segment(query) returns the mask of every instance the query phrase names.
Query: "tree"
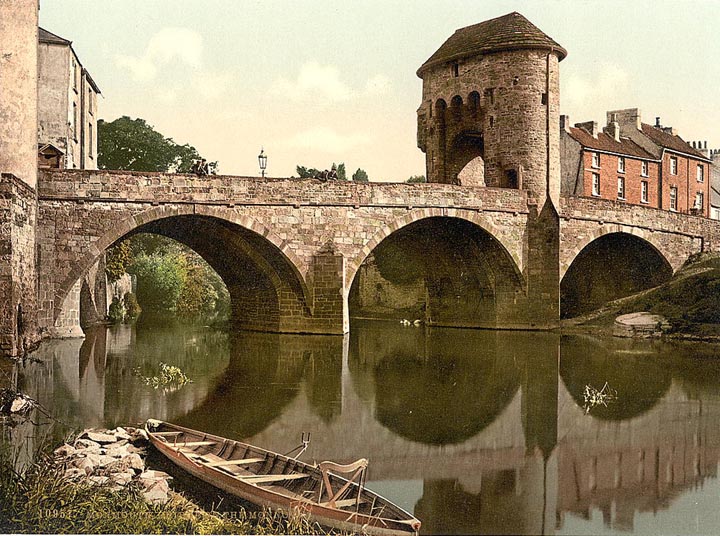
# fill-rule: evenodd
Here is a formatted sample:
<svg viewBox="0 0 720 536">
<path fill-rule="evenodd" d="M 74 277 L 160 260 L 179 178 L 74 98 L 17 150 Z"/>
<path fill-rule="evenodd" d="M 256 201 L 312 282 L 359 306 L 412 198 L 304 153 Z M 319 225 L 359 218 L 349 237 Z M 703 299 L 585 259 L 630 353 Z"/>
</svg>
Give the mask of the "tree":
<svg viewBox="0 0 720 536">
<path fill-rule="evenodd" d="M 319 172 L 316 168 L 308 168 L 304 166 L 297 165 L 296 169 L 299 178 L 314 178 Z"/>
<path fill-rule="evenodd" d="M 137 276 L 137 297 L 143 309 L 153 312 L 167 312 L 176 310 L 178 299 L 181 293 L 187 275 L 186 262 L 183 257 L 175 255 L 142 255 L 134 260 L 133 265 L 129 268 L 130 272 Z"/>
<path fill-rule="evenodd" d="M 423 175 L 414 175 L 416 176 L 412 176 L 405 182 L 410 183 L 423 183 L 427 182 L 426 177 Z"/>
<path fill-rule="evenodd" d="M 358 168 L 356 172 L 352 175 L 352 181 L 357 182 L 369 182 L 368 174 L 362 169 Z"/>
<path fill-rule="evenodd" d="M 296 171 L 299 178 L 313 178 L 319 175 L 320 170 L 299 165 L 296 165 Z M 337 165 L 333 162 L 332 166 L 336 166 L 336 171 L 338 176 L 338 180 L 347 180 L 345 163 L 341 163 Z"/>
<path fill-rule="evenodd" d="M 175 172 L 186 173 L 190 171 L 193 161 L 202 158 L 197 150 L 189 144 L 180 145 L 155 130 L 142 118 L 132 119 L 126 115 L 111 122 L 98 120 L 98 165 L 100 169 L 159 172 Z M 217 162 L 212 162 L 207 165 L 214 174 L 217 169 Z"/>
<path fill-rule="evenodd" d="M 344 162 L 340 162 L 342 163 L 338 164 L 336 170 L 338 178 L 338 180 L 341 180 L 346 181 L 347 179 L 346 172 L 346 168 Z M 333 166 L 335 166 L 336 165 L 333 161 Z"/>
<path fill-rule="evenodd" d="M 106 264 L 105 269 L 109 282 L 113 283 L 119 280 L 126 272 L 127 268 L 132 261 L 132 253 L 128 241 L 123 241 L 109 248 L 106 257 Z"/>
</svg>

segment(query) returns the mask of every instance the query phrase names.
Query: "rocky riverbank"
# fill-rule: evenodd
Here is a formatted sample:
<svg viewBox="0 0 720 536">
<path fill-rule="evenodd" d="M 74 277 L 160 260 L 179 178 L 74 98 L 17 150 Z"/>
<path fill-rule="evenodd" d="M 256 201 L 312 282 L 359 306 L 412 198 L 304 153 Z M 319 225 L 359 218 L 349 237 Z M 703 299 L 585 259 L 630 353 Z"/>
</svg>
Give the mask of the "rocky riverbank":
<svg viewBox="0 0 720 536">
<path fill-rule="evenodd" d="M 83 482 L 98 486 L 107 486 L 115 492 L 133 484 L 137 485 L 146 501 L 152 503 L 165 504 L 169 498 L 171 476 L 164 472 L 147 469 L 145 463 L 149 442 L 144 429 L 118 427 L 112 430 L 98 429 L 86 430 L 70 443 L 66 443 L 54 451 L 55 461 L 65 469 L 64 476 L 68 481 Z"/>
<path fill-rule="evenodd" d="M 218 511 L 213 507 L 204 509 L 185 494 L 170 489 L 171 478 L 166 473 L 150 469 L 147 465 L 148 442 L 142 429 L 120 427 L 112 430 L 87 430 L 52 451 L 38 451 L 35 460 L 19 468 L 7 443 L 0 442 L 0 533 L 113 534 L 326 534 L 321 528 L 300 511 L 287 516 L 277 512 L 248 510 L 238 505 Z"/>
</svg>

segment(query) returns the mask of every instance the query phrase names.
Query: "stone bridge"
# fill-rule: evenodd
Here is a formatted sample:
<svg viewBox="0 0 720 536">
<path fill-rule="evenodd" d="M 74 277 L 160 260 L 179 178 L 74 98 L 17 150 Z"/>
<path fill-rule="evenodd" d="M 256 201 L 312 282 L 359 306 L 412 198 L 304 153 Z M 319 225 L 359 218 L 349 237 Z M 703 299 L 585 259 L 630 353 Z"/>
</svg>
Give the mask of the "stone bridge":
<svg viewBox="0 0 720 536">
<path fill-rule="evenodd" d="M 86 274 L 115 242 L 138 232 L 158 233 L 180 241 L 198 252 L 223 278 L 231 294 L 234 315 L 242 327 L 267 331 L 338 334 L 348 331 L 349 297 L 362 265 L 387 243 L 410 252 L 398 266 L 423 273 L 426 321 L 441 325 L 501 328 L 547 328 L 558 324 L 560 280 L 571 304 L 607 298 L 606 292 L 593 298 L 583 285 L 591 287 L 617 286 L 617 279 L 629 278 L 627 291 L 641 279 L 657 282 L 670 276 L 693 253 L 719 249 L 720 229 L 717 222 L 688 215 L 587 198 L 561 198 L 558 214 L 548 201 L 542 211 L 525 190 L 434 184 L 399 184 L 212 176 L 152 173 L 65 170 L 41 172 L 38 185 L 37 248 L 39 279 L 39 328 L 59 336 L 77 332 L 79 294 Z M 598 262 L 598 252 L 614 263 Z"/>
</svg>

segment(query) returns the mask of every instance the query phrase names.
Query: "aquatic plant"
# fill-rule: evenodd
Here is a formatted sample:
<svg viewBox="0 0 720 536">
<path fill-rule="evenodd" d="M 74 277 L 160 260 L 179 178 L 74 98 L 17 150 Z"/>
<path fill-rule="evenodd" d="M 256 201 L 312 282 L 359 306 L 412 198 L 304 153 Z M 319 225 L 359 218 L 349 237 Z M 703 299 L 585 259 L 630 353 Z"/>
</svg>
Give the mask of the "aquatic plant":
<svg viewBox="0 0 720 536">
<path fill-rule="evenodd" d="M 617 391 L 610 388 L 606 381 L 602 388 L 599 390 L 589 385 L 585 385 L 584 394 L 584 410 L 587 415 L 591 409 L 600 405 L 607 407 L 610 402 L 617 399 Z"/>
<path fill-rule="evenodd" d="M 179 388 L 192 381 L 179 367 L 160 362 L 158 374 L 153 376 L 144 376 L 138 368 L 134 369 L 134 373 L 139 376 L 145 384 L 151 386 L 155 389 L 162 387 L 172 391 L 175 388 Z"/>
</svg>

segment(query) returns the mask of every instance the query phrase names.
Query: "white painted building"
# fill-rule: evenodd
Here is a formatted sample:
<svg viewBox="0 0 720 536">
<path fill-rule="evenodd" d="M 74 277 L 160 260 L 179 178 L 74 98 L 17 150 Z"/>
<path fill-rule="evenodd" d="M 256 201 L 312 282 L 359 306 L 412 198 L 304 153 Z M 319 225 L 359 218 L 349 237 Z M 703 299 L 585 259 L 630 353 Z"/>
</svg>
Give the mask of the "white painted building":
<svg viewBox="0 0 720 536">
<path fill-rule="evenodd" d="M 56 167 L 82 169 L 97 169 L 97 117 L 98 113 L 97 100 L 100 90 L 88 72 L 82 65 L 72 46 L 72 42 L 40 28 L 38 42 L 38 125 L 39 165 L 45 167 Z"/>
</svg>

